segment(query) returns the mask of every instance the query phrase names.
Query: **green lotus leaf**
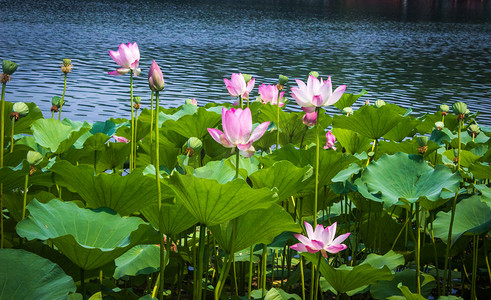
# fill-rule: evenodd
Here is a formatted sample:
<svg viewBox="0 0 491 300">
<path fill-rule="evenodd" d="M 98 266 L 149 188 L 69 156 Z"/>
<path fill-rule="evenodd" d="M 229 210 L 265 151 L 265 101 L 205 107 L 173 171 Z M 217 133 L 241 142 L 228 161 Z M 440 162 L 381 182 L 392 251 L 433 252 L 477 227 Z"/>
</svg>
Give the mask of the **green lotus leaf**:
<svg viewBox="0 0 491 300">
<path fill-rule="evenodd" d="M 130 154 L 130 143 L 116 143 L 110 142 L 104 145 L 106 146 L 101 150 L 100 156 L 97 162 L 97 171 L 101 171 L 108 170 L 118 169 L 123 166 L 123 164 L 127 161 Z"/>
<path fill-rule="evenodd" d="M 402 283 L 399 283 L 397 286 L 398 288 L 402 293 L 406 300 L 426 300 L 426 298 L 418 294 L 414 293 L 411 292 L 408 287 L 402 285 Z"/>
<path fill-rule="evenodd" d="M 367 94 L 367 91 L 363 89 L 359 94 L 354 94 L 344 93 L 340 99 L 334 104 L 334 106 L 341 110 L 343 110 L 343 108 L 352 106 L 356 101 L 357 99 L 366 94 Z"/>
<path fill-rule="evenodd" d="M 213 112 L 207 111 L 205 108 L 201 107 L 196 110 L 196 113 L 183 116 L 177 120 L 170 120 L 166 121 L 164 126 L 165 130 L 174 131 L 187 138 L 194 137 L 201 139 L 205 136 L 209 134 L 206 128 L 214 128 L 220 123 L 221 119 L 221 115 Z"/>
<path fill-rule="evenodd" d="M 365 151 L 368 152 L 370 148 L 370 145 L 373 140 L 372 140 L 353 131 L 348 129 L 337 128 L 333 128 L 332 133 L 336 138 L 337 140 L 346 151 L 346 152 L 351 154 L 360 153 Z"/>
<path fill-rule="evenodd" d="M 198 178 L 190 174 L 186 175 L 182 175 L 177 172 L 173 172 L 166 182 L 186 207 L 200 222 L 209 226 L 217 225 L 240 216 L 250 210 L 268 207 L 276 200 L 275 194 L 270 190 L 266 188 L 258 189 L 253 189 L 244 181 L 239 179 L 223 184 L 211 179 Z"/>
<path fill-rule="evenodd" d="M 43 118 L 43 115 L 41 111 L 35 103 L 26 103 L 29 109 L 29 113 L 26 116 L 19 118 L 19 120 L 15 122 L 14 131 L 14 135 L 19 134 L 32 134 L 31 128 L 31 124 L 37 120 Z M 11 134 L 12 126 L 10 115 L 12 111 L 13 103 L 5 101 L 4 104 L 5 105 L 4 116 L 1 116 L 1 119 L 4 123 L 5 139 L 10 139 Z"/>
<path fill-rule="evenodd" d="M 367 258 L 360 264 L 368 264 L 370 265 L 374 268 L 382 268 L 386 265 L 390 270 L 394 271 L 398 266 L 404 265 L 405 261 L 404 257 L 402 254 L 398 254 L 391 250 L 382 256 L 383 255 L 378 255 L 373 253 L 368 255 Z"/>
<path fill-rule="evenodd" d="M 106 142 L 110 139 L 110 137 L 103 133 L 97 133 L 87 138 L 83 144 L 83 150 L 94 151 L 100 150 L 105 146 Z"/>
<path fill-rule="evenodd" d="M 300 226 L 294 222 L 290 214 L 285 211 L 281 206 L 274 204 L 269 207 L 264 209 L 257 209 L 251 210 L 235 219 L 223 223 L 219 225 L 209 227 L 218 243 L 227 253 L 231 253 L 232 242 L 231 239 L 234 225 L 236 227 L 235 238 L 233 244 L 234 252 L 247 248 L 254 244 L 268 244 L 272 242 L 274 238 L 285 231 L 296 232 L 301 232 Z"/>
<path fill-rule="evenodd" d="M 25 159 L 22 163 L 15 167 L 11 167 L 5 166 L 7 167 L 0 168 L 0 181 L 3 185 L 3 189 L 7 191 L 7 190 L 11 190 L 15 188 L 23 187 L 24 185 L 26 175 L 29 174 L 30 166 Z"/>
<path fill-rule="evenodd" d="M 413 138 L 412 140 L 406 140 L 402 142 L 384 141 L 379 141 L 376 152 L 375 159 L 377 159 L 385 154 L 394 154 L 398 152 L 403 152 L 412 155 L 420 155 L 418 149 L 420 146 L 417 141 L 417 138 Z M 434 153 L 439 147 L 435 142 L 429 141 L 427 145 L 428 147 L 426 151 L 423 156 L 425 159 L 434 158 Z"/>
<path fill-rule="evenodd" d="M 55 119 L 39 119 L 32 124 L 33 135 L 37 143 L 52 152 L 58 154 L 65 152 L 71 148 L 72 146 L 80 137 L 91 129 L 90 125 L 86 123 L 79 127 L 74 127 L 65 124 Z"/>
<path fill-rule="evenodd" d="M 473 164 L 474 164 L 482 157 L 474 155 L 471 151 L 465 150 L 461 150 L 460 156 L 461 158 L 461 166 L 468 168 L 469 167 Z M 454 153 L 455 154 L 453 149 L 451 149 L 444 152 L 443 155 L 449 159 L 452 162 L 455 157 Z"/>
<path fill-rule="evenodd" d="M 452 245 L 456 242 L 458 238 L 464 234 L 480 234 L 488 232 L 491 228 L 491 208 L 486 204 L 481 201 L 480 196 L 474 195 L 474 196 L 461 200 L 456 206 L 455 214 L 452 232 Z M 436 218 L 433 224 L 435 237 L 442 239 L 446 244 L 448 240 L 448 232 L 450 225 L 451 215 L 451 211 L 447 212 L 440 211 L 436 216 Z"/>
<path fill-rule="evenodd" d="M 266 294 L 264 298 L 262 296 L 262 290 L 260 289 L 252 291 L 251 294 L 252 299 L 276 300 L 302 300 L 299 296 L 294 294 L 290 294 L 279 288 L 271 288 Z"/>
<path fill-rule="evenodd" d="M 195 169 L 193 175 L 200 178 L 214 179 L 223 184 L 230 181 L 235 179 L 236 174 L 236 170 L 235 166 L 236 162 L 236 158 L 234 154 L 232 157 L 218 161 L 210 161 L 204 166 L 200 168 Z M 255 157 L 247 158 L 239 157 L 239 178 L 246 179 L 250 175 L 258 170 L 258 165 L 259 163 Z"/>
<path fill-rule="evenodd" d="M 438 111 L 432 114 L 426 114 L 419 119 L 423 119 L 423 123 L 419 125 L 418 126 L 418 131 L 422 134 L 430 133 L 433 130 L 435 122 L 442 121 L 442 117 L 441 112 Z M 450 131 L 454 131 L 456 130 L 458 126 L 457 115 L 451 113 L 444 117 L 444 123 L 446 129 L 447 127 Z"/>
<path fill-rule="evenodd" d="M 66 299 L 68 294 L 76 291 L 76 286 L 72 278 L 64 273 L 62 269 L 54 263 L 33 253 L 18 249 L 0 249 L 0 278 L 0 299 L 32 299 L 47 300 Z"/>
<path fill-rule="evenodd" d="M 373 284 L 379 281 L 388 280 L 392 280 L 394 276 L 391 271 L 386 265 L 381 268 L 374 268 L 369 264 L 363 264 L 353 267 L 343 265 L 338 268 L 333 268 L 327 263 L 325 259 L 321 259 L 320 272 L 330 285 L 334 294 L 341 294 L 358 289 L 364 286 Z M 305 258 L 313 264 L 317 264 L 319 254 L 301 253 Z"/>
<path fill-rule="evenodd" d="M 94 208 L 107 207 L 115 211 L 120 215 L 125 216 L 138 211 L 147 206 L 157 201 L 157 191 L 155 179 L 149 176 L 144 176 L 142 171 L 137 169 L 125 176 L 103 173 L 96 175 L 94 170 L 91 166 L 85 165 L 74 166 L 66 161 L 59 161 L 50 168 L 55 174 L 55 181 L 60 185 L 67 187 L 70 191 L 78 193 L 86 202 L 88 207 Z M 164 199 L 169 199 L 166 195 L 165 185 L 162 184 Z M 170 200 L 165 202 L 172 202 Z"/>
<path fill-rule="evenodd" d="M 3 197 L 3 204 L 9 211 L 11 217 L 17 221 L 22 221 L 23 197 L 23 193 L 20 191 L 15 191 L 13 192 L 4 192 Z M 31 192 L 27 194 L 26 203 L 27 204 L 29 203 L 35 198 L 42 203 L 46 203 L 57 197 L 45 191 L 37 191 L 35 192 Z M 26 212 L 26 216 L 29 214 Z"/>
<path fill-rule="evenodd" d="M 401 283 L 411 291 L 417 291 L 416 284 L 417 286 L 416 277 L 416 271 L 411 269 L 406 269 L 400 272 L 396 272 L 394 278 L 389 281 L 381 281 L 372 285 L 370 288 L 370 293 L 374 299 L 390 299 L 390 297 L 398 296 L 402 297 L 403 295 L 402 291 L 398 288 L 398 284 Z M 430 275 L 421 272 L 420 278 L 421 284 L 421 291 L 423 296 L 428 297 L 436 285 L 435 279 Z"/>
<path fill-rule="evenodd" d="M 134 276 L 142 274 L 150 274 L 158 271 L 160 266 L 160 246 L 156 245 L 136 245 L 125 253 L 119 257 L 115 259 L 116 268 L 113 276 L 116 280 L 124 276 Z"/>
<path fill-rule="evenodd" d="M 29 239 L 51 240 L 56 247 L 76 265 L 86 270 L 96 269 L 110 262 L 124 253 L 135 245 L 147 242 L 157 234 L 150 226 L 137 217 L 123 217 L 100 210 L 96 211 L 79 207 L 73 202 L 62 202 L 54 199 L 44 205 L 35 199 L 27 206 L 30 216 L 17 224 L 17 232 L 20 236 Z"/>
<path fill-rule="evenodd" d="M 176 108 L 166 109 L 160 105 L 159 110 L 159 128 L 161 128 L 163 123 L 168 120 L 172 120 L 176 121 L 183 116 L 187 115 L 194 114 L 198 108 L 197 106 L 190 104 L 186 104 Z M 139 119 L 143 122 L 150 124 L 151 118 L 151 111 L 148 109 L 143 109 L 141 115 L 140 113 Z M 154 116 L 156 112 L 154 109 Z M 154 120 L 155 122 L 155 117 Z"/>
<path fill-rule="evenodd" d="M 309 157 L 305 153 L 306 150 L 296 148 L 293 144 L 288 144 L 281 148 L 268 155 L 259 157 L 258 160 L 263 164 L 265 168 L 269 168 L 277 162 L 280 161 L 285 160 L 290 162 L 296 166 L 302 168 L 310 164 Z"/>
<path fill-rule="evenodd" d="M 299 168 L 288 161 L 279 161 L 271 166 L 270 168 L 261 169 L 249 176 L 255 188 L 259 188 L 266 187 L 270 189 L 276 188 L 278 192 L 278 200 L 284 200 L 289 197 L 294 195 L 305 187 L 305 184 L 308 179 L 312 177 L 313 172 L 313 168 L 309 166 Z"/>
<path fill-rule="evenodd" d="M 451 140 L 456 137 L 451 131 L 446 128 L 441 129 L 443 130 L 436 130 L 436 129 L 432 131 L 429 140 L 433 141 L 439 145 L 441 146 L 447 143 L 450 143 Z"/>
<path fill-rule="evenodd" d="M 405 202 L 414 203 L 424 198 L 433 201 L 438 201 L 443 189 L 454 192 L 458 189 L 461 177 L 458 173 L 453 174 L 446 166 L 441 165 L 437 165 L 435 169 L 431 168 L 424 160 L 421 156 L 412 156 L 400 152 L 393 155 L 384 155 L 378 160 L 370 164 L 360 178 L 360 180 L 355 182 L 360 190 L 360 184 L 366 184 L 366 188 L 370 194 L 374 194 L 381 193 L 380 198 L 384 203 L 387 208 L 395 204 L 400 200 Z"/>
<path fill-rule="evenodd" d="M 475 179 L 491 179 L 491 165 L 487 164 L 489 165 L 479 163 L 475 163 L 471 165 L 470 164 L 469 170 L 473 175 Z"/>
<path fill-rule="evenodd" d="M 393 128 L 383 136 L 385 139 L 398 142 L 402 141 L 407 137 L 413 136 L 416 132 L 416 128 L 422 121 L 410 116 L 405 117 Z"/>
<path fill-rule="evenodd" d="M 162 228 L 162 233 L 166 235 L 174 236 L 186 230 L 197 223 L 199 222 L 185 207 L 182 202 L 178 201 L 173 205 L 163 205 L 162 208 L 163 219 Z M 146 219 L 156 228 L 159 228 L 159 216 L 158 203 L 155 203 L 141 210 L 141 212 Z"/>
<path fill-rule="evenodd" d="M 333 127 L 347 129 L 351 130 L 371 139 L 379 139 L 395 127 L 395 126 L 404 119 L 399 113 L 400 107 L 393 105 L 385 105 L 378 108 L 368 105 L 364 105 L 351 116 L 345 116 L 335 115 L 333 122 Z"/>
</svg>

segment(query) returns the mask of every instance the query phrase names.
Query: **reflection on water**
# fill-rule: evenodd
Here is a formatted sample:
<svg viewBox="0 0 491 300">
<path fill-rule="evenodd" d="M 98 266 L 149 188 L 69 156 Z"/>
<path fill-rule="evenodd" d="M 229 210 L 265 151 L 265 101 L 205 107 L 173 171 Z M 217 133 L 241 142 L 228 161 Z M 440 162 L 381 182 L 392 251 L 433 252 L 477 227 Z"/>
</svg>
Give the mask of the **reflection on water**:
<svg viewBox="0 0 491 300">
<path fill-rule="evenodd" d="M 234 72 L 254 74 L 257 83 L 275 83 L 278 73 L 293 78 L 305 79 L 309 71 L 316 70 L 325 76 L 332 75 L 333 85 L 347 84 L 350 94 L 365 89 L 370 93 L 362 99 L 380 99 L 419 111 L 436 108 L 439 104 L 466 101 L 472 111 L 481 110 L 480 122 L 490 124 L 491 107 L 490 98 L 491 1 L 362 0 L 310 1 L 191 1 L 111 1 L 95 0 L 82 3 L 74 0 L 32 1 L 1 1 L 0 57 L 17 62 L 19 67 L 7 89 L 7 101 L 34 101 L 48 115 L 52 96 L 61 95 L 63 87 L 63 74 L 59 68 L 62 58 L 71 58 L 74 68 L 69 75 L 64 114 L 75 120 L 99 121 L 112 117 L 129 117 L 129 77 L 106 75 L 117 67 L 108 54 L 108 50 L 116 50 L 120 43 L 137 42 L 140 48 L 142 74 L 134 80 L 136 96 L 142 96 L 144 108 L 149 106 L 149 91 L 146 75 L 153 59 L 162 67 L 166 83 L 160 102 L 167 107 L 180 105 L 188 98 L 196 98 L 199 103 L 232 101 L 223 84 L 223 78 Z M 252 95 L 257 95 L 257 85 Z"/>
</svg>

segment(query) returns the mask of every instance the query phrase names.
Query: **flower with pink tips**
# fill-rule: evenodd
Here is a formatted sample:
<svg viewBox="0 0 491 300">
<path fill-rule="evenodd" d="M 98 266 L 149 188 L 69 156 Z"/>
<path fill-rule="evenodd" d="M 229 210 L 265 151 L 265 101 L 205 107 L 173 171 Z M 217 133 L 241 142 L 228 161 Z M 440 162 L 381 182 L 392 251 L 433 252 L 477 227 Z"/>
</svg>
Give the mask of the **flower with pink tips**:
<svg viewBox="0 0 491 300">
<path fill-rule="evenodd" d="M 246 82 L 244 76 L 240 73 L 233 73 L 231 77 L 231 80 L 224 78 L 224 82 L 230 95 L 233 97 L 237 97 L 240 96 L 243 98 L 249 98 L 249 94 L 252 90 L 255 84 L 255 78 L 252 78 L 246 85 Z"/>
<path fill-rule="evenodd" d="M 336 141 L 336 139 L 334 135 L 330 131 L 326 133 L 326 145 L 322 148 L 327 149 L 333 148 L 331 149 L 336 150 L 336 147 L 334 145 Z"/>
<path fill-rule="evenodd" d="M 334 238 L 335 236 L 337 226 L 337 222 L 333 223 L 332 225 L 325 228 L 320 224 L 316 226 L 315 232 L 309 222 L 305 222 L 305 228 L 308 236 L 304 236 L 299 234 L 294 234 L 294 236 L 301 242 L 290 246 L 290 248 L 299 252 L 305 252 L 314 253 L 321 251 L 323 257 L 327 258 L 327 252 L 334 254 L 346 249 L 348 249 L 346 245 L 341 243 L 349 237 L 350 233 L 346 233 Z"/>
<path fill-rule="evenodd" d="M 114 71 L 108 72 L 109 75 L 115 75 L 115 76 L 127 74 L 128 72 L 132 71 L 135 76 L 139 75 L 141 71 L 139 67 L 140 53 L 137 43 L 136 43 L 120 44 L 120 45 L 117 51 L 109 50 L 109 54 L 114 61 L 121 67 Z"/>
<path fill-rule="evenodd" d="M 263 84 L 259 85 L 258 90 L 259 96 L 260 94 L 260 99 L 261 103 L 265 104 L 269 103 L 273 105 L 278 105 L 278 99 L 281 107 L 286 103 L 282 102 L 285 93 L 284 91 L 280 92 L 279 91 L 276 85 L 267 85 L 263 83 Z"/>
<path fill-rule="evenodd" d="M 331 76 L 328 77 L 327 81 L 320 80 L 310 74 L 306 85 L 303 81 L 296 79 L 297 87 L 291 87 L 291 95 L 302 108 L 306 112 L 313 112 L 316 107 L 327 106 L 335 104 L 342 96 L 346 89 L 346 85 L 340 85 L 333 93 L 332 89 Z"/>
</svg>

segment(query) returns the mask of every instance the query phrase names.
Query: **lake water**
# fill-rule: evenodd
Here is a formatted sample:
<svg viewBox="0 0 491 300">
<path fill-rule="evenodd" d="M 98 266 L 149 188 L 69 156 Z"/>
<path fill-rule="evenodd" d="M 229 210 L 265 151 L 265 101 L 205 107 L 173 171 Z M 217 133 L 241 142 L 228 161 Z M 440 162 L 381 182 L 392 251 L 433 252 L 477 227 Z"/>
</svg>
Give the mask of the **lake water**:
<svg viewBox="0 0 491 300">
<path fill-rule="evenodd" d="M 69 76 L 63 115 L 75 120 L 101 121 L 111 117 L 129 117 L 129 76 L 111 76 L 106 73 L 118 68 L 108 54 L 108 50 L 117 50 L 119 43 L 137 42 L 140 49 L 142 74 L 134 79 L 135 95 L 143 97 L 142 107 L 149 107 L 148 70 L 153 59 L 161 66 L 166 82 L 160 103 L 167 108 L 183 104 L 186 98 L 196 98 L 199 104 L 233 101 L 223 83 L 223 79 L 236 72 L 253 74 L 257 81 L 252 96 L 257 96 L 257 86 L 262 83 L 273 84 L 280 73 L 290 77 L 290 86 L 294 85 L 294 78 L 305 79 L 310 71 L 315 70 L 325 77 L 331 74 L 334 86 L 348 84 L 348 93 L 357 93 L 364 88 L 369 92 L 354 105 L 359 106 L 367 99 L 380 99 L 406 107 L 412 107 L 416 113 L 436 109 L 437 105 L 465 101 L 472 112 L 479 110 L 483 114 L 477 119 L 481 123 L 491 125 L 491 1 L 371 0 L 294 1 L 282 0 L 242 1 L 84 1 L 66 0 L 10 1 L 0 0 L 0 58 L 18 62 L 19 68 L 7 86 L 7 101 L 35 102 L 50 117 L 51 98 L 63 92 L 63 74 L 59 67 L 63 58 L 71 58 L 74 67 Z M 297 109 L 294 100 L 289 109 Z"/>
</svg>

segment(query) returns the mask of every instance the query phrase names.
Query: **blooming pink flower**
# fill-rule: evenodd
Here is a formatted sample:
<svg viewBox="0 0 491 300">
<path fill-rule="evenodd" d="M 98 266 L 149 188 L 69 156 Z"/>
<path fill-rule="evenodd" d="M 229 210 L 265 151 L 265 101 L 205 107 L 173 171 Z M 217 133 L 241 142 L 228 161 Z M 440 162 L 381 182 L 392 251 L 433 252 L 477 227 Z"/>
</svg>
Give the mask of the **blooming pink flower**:
<svg viewBox="0 0 491 300">
<path fill-rule="evenodd" d="M 310 113 L 305 113 L 305 114 L 302 119 L 304 124 L 310 127 L 315 125 L 317 121 L 317 112 L 315 111 Z"/>
<path fill-rule="evenodd" d="M 299 234 L 294 234 L 294 236 L 301 242 L 290 246 L 290 248 L 299 252 L 304 252 L 315 253 L 321 251 L 322 255 L 327 258 L 327 252 L 334 254 L 346 249 L 348 247 L 344 244 L 340 244 L 347 239 L 350 233 L 343 234 L 334 239 L 335 234 L 336 232 L 337 222 L 325 228 L 321 224 L 317 225 L 317 226 L 314 232 L 311 225 L 307 222 L 305 222 L 305 226 L 307 234 L 307 237 Z"/>
<path fill-rule="evenodd" d="M 303 81 L 296 79 L 298 87 L 291 87 L 292 96 L 305 112 L 313 112 L 316 107 L 327 106 L 332 105 L 339 100 L 346 89 L 346 85 L 341 85 L 332 93 L 332 88 L 331 77 L 329 76 L 327 81 L 320 80 L 310 74 L 306 85 Z"/>
<path fill-rule="evenodd" d="M 253 88 L 255 83 L 255 79 L 253 78 L 246 84 L 245 80 L 242 74 L 240 73 L 233 73 L 231 77 L 231 80 L 224 78 L 224 82 L 230 95 L 233 97 L 237 97 L 240 96 L 243 98 L 248 98 L 250 93 Z"/>
<path fill-rule="evenodd" d="M 114 61 L 121 67 L 114 71 L 108 72 L 108 74 L 117 76 L 126 74 L 132 70 L 135 76 L 140 75 L 141 69 L 137 67 L 139 66 L 140 54 L 138 46 L 136 42 L 134 44 L 128 43 L 127 45 L 123 43 L 119 47 L 118 51 L 109 50 L 109 54 Z"/>
<path fill-rule="evenodd" d="M 336 141 L 336 139 L 334 135 L 330 131 L 326 133 L 326 139 L 327 137 L 326 145 L 322 148 L 327 149 L 333 148 L 331 149 L 336 150 L 336 147 L 334 145 Z"/>
<path fill-rule="evenodd" d="M 268 127 L 270 122 L 265 122 L 259 125 L 252 131 L 252 120 L 251 113 L 249 108 L 243 109 L 235 109 L 227 110 L 224 106 L 222 109 L 222 122 L 223 132 L 214 128 L 208 128 L 208 131 L 214 140 L 226 147 L 235 149 L 236 146 L 239 150 L 241 155 L 248 157 L 252 156 L 255 152 L 255 150 L 251 143 L 258 140 L 264 134 Z"/>
<path fill-rule="evenodd" d="M 118 142 L 127 143 L 130 141 L 127 138 L 114 135 L 113 134 L 113 138 Z"/>
<path fill-rule="evenodd" d="M 284 107 L 284 103 L 282 102 L 283 98 L 285 92 L 283 91 L 279 93 L 278 89 L 276 85 L 269 85 L 261 84 L 258 88 L 261 102 L 264 104 L 269 103 L 273 105 L 278 105 L 278 98 L 280 102 L 280 107 Z"/>
<path fill-rule="evenodd" d="M 152 91 L 159 91 L 163 90 L 164 86 L 164 80 L 162 72 L 160 68 L 154 59 L 151 66 L 148 74 L 148 78 L 149 86 Z"/>
</svg>

